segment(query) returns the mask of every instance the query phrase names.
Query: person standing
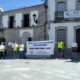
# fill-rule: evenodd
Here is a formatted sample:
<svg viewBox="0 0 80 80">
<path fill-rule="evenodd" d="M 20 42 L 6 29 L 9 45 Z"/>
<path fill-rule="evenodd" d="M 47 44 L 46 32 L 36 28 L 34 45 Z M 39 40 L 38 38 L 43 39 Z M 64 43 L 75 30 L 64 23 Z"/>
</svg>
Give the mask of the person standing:
<svg viewBox="0 0 80 80">
<path fill-rule="evenodd" d="M 11 46 L 12 48 L 13 49 L 15 45 L 15 42 L 12 42 Z"/>
<path fill-rule="evenodd" d="M 23 59 L 25 58 L 24 48 L 24 44 L 22 42 L 19 46 L 20 58 Z"/>
<path fill-rule="evenodd" d="M 1 42 L 0 47 L 0 60 L 3 56 L 3 59 L 5 59 L 5 49 L 6 49 L 4 44 L 5 43 Z"/>
<path fill-rule="evenodd" d="M 60 42 L 59 40 L 57 44 L 58 52 L 58 56 L 60 59 L 63 55 L 63 46 L 64 48 L 63 43 L 60 39 Z"/>
<path fill-rule="evenodd" d="M 13 52 L 14 58 L 18 57 L 18 44 L 15 42 L 14 41 Z"/>
<path fill-rule="evenodd" d="M 1 41 L 0 43 L 0 60 L 2 56 L 2 50 Z"/>
<path fill-rule="evenodd" d="M 73 41 L 72 46 L 71 44 L 72 50 L 72 55 L 71 59 L 75 58 L 76 56 L 77 58 L 77 50 L 78 46 L 76 42 L 77 41 Z"/>
</svg>

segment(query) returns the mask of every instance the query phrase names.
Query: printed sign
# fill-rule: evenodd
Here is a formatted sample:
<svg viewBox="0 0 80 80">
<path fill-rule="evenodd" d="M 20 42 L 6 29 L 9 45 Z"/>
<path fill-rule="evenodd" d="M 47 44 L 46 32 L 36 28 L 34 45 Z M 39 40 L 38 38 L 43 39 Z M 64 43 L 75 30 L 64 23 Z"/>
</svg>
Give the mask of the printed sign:
<svg viewBox="0 0 80 80">
<path fill-rule="evenodd" d="M 64 18 L 80 18 L 80 11 L 65 11 L 64 14 Z"/>
<path fill-rule="evenodd" d="M 27 42 L 27 55 L 53 55 L 54 53 L 54 41 L 30 41 L 32 42 Z"/>
</svg>

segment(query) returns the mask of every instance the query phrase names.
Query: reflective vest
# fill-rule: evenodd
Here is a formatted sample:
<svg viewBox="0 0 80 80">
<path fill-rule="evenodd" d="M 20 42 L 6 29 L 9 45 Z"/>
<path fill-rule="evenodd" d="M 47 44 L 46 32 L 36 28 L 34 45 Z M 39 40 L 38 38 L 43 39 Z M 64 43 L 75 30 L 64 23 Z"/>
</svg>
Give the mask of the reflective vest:
<svg viewBox="0 0 80 80">
<path fill-rule="evenodd" d="M 24 48 L 24 45 L 22 44 L 18 46 L 21 48 Z"/>
<path fill-rule="evenodd" d="M 12 49 L 15 51 L 19 50 L 18 49 L 18 44 L 15 44 L 14 48 Z"/>
<path fill-rule="evenodd" d="M 5 45 L 0 45 L 0 47 L 3 49 L 0 49 L 0 52 L 4 52 L 5 51 L 4 46 Z"/>
<path fill-rule="evenodd" d="M 63 48 L 63 42 L 58 42 L 58 48 Z"/>
<path fill-rule="evenodd" d="M 4 49 L 0 50 L 3 52 L 4 52 Z"/>
<path fill-rule="evenodd" d="M 24 45 L 22 44 L 20 45 L 19 46 L 19 51 L 24 51 Z"/>
</svg>

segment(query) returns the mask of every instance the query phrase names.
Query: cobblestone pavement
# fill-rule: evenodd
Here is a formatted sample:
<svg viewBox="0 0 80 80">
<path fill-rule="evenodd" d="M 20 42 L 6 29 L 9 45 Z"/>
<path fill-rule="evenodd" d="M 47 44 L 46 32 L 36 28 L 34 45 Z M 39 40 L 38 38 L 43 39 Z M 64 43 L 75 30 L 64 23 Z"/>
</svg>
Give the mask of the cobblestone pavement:
<svg viewBox="0 0 80 80">
<path fill-rule="evenodd" d="M 21 60 L 17 59 L 16 60 L 14 59 L 12 60 L 0 60 L 0 80 L 80 80 L 80 62 L 74 62 L 73 60 L 73 62 L 69 59 L 47 59 L 49 60 L 45 59 L 32 59 L 34 60 L 30 59 Z"/>
</svg>

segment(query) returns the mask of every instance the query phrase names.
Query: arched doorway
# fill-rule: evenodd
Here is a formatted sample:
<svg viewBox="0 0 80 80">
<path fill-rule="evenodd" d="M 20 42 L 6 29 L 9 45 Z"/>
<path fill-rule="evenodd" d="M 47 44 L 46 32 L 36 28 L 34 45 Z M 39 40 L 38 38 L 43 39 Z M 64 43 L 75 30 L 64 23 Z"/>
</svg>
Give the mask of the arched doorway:
<svg viewBox="0 0 80 80">
<path fill-rule="evenodd" d="M 78 52 L 80 52 L 80 28 L 78 29 L 76 29 L 76 41 L 78 44 Z"/>
<path fill-rule="evenodd" d="M 25 45 L 26 43 L 26 41 L 31 41 L 32 39 L 31 34 L 28 32 L 24 32 L 21 37 L 21 43 L 22 41 Z"/>
</svg>

